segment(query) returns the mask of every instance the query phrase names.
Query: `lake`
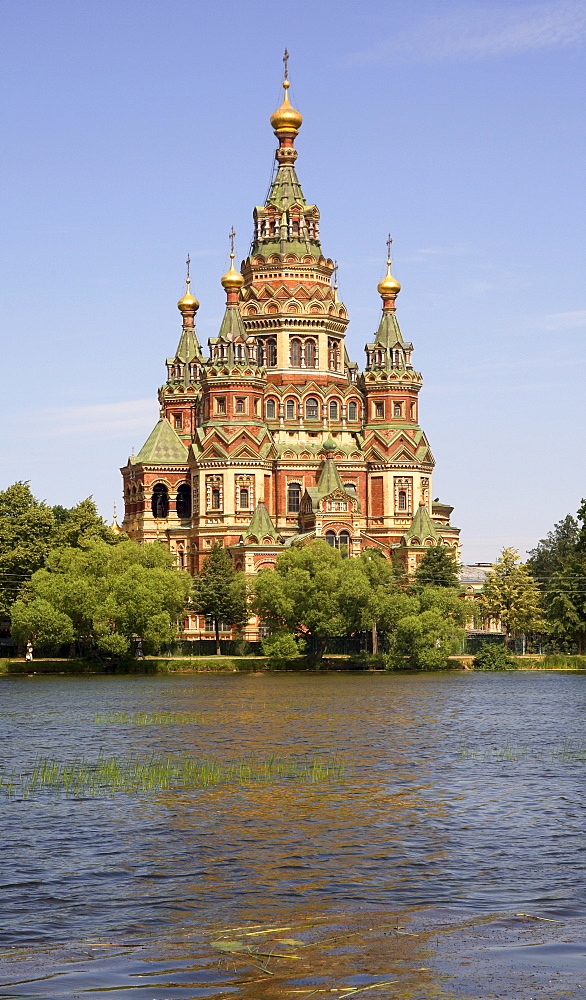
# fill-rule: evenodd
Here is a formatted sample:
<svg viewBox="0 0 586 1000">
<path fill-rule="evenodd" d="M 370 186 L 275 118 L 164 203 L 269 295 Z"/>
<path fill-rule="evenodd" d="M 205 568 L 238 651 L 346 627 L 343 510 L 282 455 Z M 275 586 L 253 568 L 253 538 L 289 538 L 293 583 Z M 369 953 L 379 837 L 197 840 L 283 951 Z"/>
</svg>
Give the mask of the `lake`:
<svg viewBox="0 0 586 1000">
<path fill-rule="evenodd" d="M 190 998 L 362 997 L 530 997 L 563 993 L 586 996 L 585 802 L 586 674 L 520 672 L 503 674 L 453 672 L 422 674 L 313 674 L 21 677 L 0 678 L 2 771 L 25 777 L 40 758 L 63 762 L 191 756 L 225 763 L 242 758 L 339 761 L 344 770 L 315 781 L 294 772 L 241 783 L 233 780 L 202 788 L 133 789 L 104 794 L 39 787 L 23 798 L 17 789 L 1 800 L 0 839 L 2 843 L 0 997 L 88 997 L 97 991 L 135 1000 Z"/>
</svg>

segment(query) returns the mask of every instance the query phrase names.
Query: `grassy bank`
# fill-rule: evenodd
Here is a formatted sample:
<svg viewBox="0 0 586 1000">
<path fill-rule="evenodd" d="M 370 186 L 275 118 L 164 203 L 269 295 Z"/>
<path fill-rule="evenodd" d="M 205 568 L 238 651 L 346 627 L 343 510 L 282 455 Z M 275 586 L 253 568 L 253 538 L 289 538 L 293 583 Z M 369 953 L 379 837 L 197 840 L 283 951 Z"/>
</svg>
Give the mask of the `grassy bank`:
<svg viewBox="0 0 586 1000">
<path fill-rule="evenodd" d="M 359 671 L 384 669 L 375 656 L 335 655 L 324 657 L 318 668 L 314 662 L 302 656 L 284 658 L 278 660 L 264 656 L 147 657 L 141 660 L 129 660 L 111 664 L 104 664 L 94 661 L 71 658 L 45 658 L 27 662 L 22 659 L 0 659 L 0 675 L 69 674 L 146 674 L 239 673 L 313 671 Z M 516 670 L 586 671 L 586 656 L 565 654 L 512 656 Z M 450 656 L 450 667 L 455 670 L 474 670 L 473 655 Z"/>
</svg>

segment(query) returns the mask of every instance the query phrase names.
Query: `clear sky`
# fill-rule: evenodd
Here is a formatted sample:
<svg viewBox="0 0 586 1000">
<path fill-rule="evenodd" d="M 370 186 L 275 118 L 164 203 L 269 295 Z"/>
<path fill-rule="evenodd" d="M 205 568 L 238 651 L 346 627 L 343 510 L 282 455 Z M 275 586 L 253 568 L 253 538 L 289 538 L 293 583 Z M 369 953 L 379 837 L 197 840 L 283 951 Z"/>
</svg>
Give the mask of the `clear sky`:
<svg viewBox="0 0 586 1000">
<path fill-rule="evenodd" d="M 228 264 L 228 231 L 235 225 L 239 260 L 246 255 L 252 232 L 251 209 L 265 198 L 276 143 L 267 119 L 281 101 L 282 51 L 290 49 L 291 100 L 304 114 L 297 167 L 307 200 L 320 206 L 323 252 L 339 261 L 339 293 L 350 312 L 348 351 L 361 365 L 381 310 L 376 284 L 384 272 L 386 232 L 393 233 L 395 272 L 403 286 L 397 309 L 404 336 L 415 344 L 415 365 L 424 375 L 420 413 L 437 462 L 433 493 L 454 505 L 453 522 L 462 528 L 464 561 L 492 561 L 504 544 L 528 550 L 586 495 L 584 182 L 586 6 L 582 0 L 412 0 L 290 0 L 203 0 L 3 0 L 0 4 L 0 330 L 2 341 L 0 489 L 18 479 L 29 479 L 35 496 L 69 506 L 91 493 L 108 519 L 122 491 L 118 469 L 143 443 L 157 418 L 156 392 L 179 337 L 185 256 L 191 252 L 200 342 L 216 334 L 225 303 L 219 279 Z"/>
</svg>

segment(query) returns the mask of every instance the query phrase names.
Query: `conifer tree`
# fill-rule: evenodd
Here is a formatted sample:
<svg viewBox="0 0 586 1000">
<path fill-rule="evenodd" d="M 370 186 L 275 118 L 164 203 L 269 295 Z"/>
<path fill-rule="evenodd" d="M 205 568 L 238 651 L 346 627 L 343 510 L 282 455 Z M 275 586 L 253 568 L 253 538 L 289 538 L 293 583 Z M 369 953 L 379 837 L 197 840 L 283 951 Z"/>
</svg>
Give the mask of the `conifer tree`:
<svg viewBox="0 0 586 1000">
<path fill-rule="evenodd" d="M 426 586 L 455 588 L 459 587 L 458 567 L 452 550 L 440 543 L 427 549 L 422 558 L 414 574 L 414 581 L 415 589 L 419 590 Z"/>
<path fill-rule="evenodd" d="M 220 622 L 226 622 L 232 627 L 240 627 L 245 624 L 249 616 L 245 578 L 243 573 L 235 571 L 229 553 L 218 541 L 205 559 L 201 573 L 193 580 L 192 597 L 195 606 L 200 613 L 213 619 L 216 647 L 216 656 L 221 654 L 220 637 Z"/>
</svg>

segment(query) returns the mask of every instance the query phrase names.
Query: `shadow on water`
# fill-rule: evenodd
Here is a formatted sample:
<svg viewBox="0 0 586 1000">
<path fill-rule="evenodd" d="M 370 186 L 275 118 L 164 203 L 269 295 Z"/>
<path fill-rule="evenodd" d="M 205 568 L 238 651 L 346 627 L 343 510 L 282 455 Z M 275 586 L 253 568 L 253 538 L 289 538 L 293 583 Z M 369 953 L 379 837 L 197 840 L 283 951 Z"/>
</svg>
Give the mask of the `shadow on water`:
<svg viewBox="0 0 586 1000">
<path fill-rule="evenodd" d="M 303 763 L 317 757 L 342 759 L 345 773 L 323 782 L 298 781 L 293 772 L 266 780 L 202 788 L 126 789 L 105 798 L 43 790 L 2 804 L 0 835 L 13 848 L 3 881 L 0 997 L 77 997 L 98 991 L 147 1000 L 195 997 L 281 998 L 334 997 L 410 998 L 499 996 L 528 998 L 560 992 L 580 993 L 581 941 L 586 913 L 583 890 L 584 762 L 567 748 L 584 746 L 585 678 L 565 675 L 435 675 L 415 676 L 250 676 L 23 678 L 2 680 L 1 750 L 4 773 L 28 773 L 42 756 L 57 761 L 197 757 L 225 764 L 235 759 L 276 757 Z M 506 747 L 523 747 L 522 754 L 500 753 Z"/>
</svg>

